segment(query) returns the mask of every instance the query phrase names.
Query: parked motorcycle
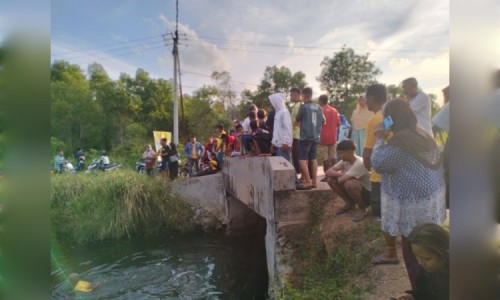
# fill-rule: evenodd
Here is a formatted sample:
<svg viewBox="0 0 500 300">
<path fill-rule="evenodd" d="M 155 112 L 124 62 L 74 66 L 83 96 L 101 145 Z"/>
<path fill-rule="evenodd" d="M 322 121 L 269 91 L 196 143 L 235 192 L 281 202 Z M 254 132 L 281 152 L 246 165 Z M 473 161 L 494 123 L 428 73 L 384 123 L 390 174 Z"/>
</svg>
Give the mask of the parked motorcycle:
<svg viewBox="0 0 500 300">
<path fill-rule="evenodd" d="M 100 166 L 100 159 L 94 159 L 85 172 L 85 173 L 89 173 L 95 171 L 114 171 L 121 168 L 122 166 L 122 164 L 116 163 L 112 163 L 105 165 Z"/>
<path fill-rule="evenodd" d="M 140 174 L 145 174 L 146 172 L 146 166 L 145 161 L 142 157 L 141 159 L 137 160 L 135 164 L 135 170 Z M 160 174 L 160 170 L 161 164 L 159 163 L 157 163 L 155 168 L 154 175 L 156 175 Z"/>
<path fill-rule="evenodd" d="M 71 163 L 67 161 L 66 161 L 63 163 L 59 164 L 59 167 L 60 171 L 55 171 L 54 169 L 54 172 L 59 173 L 74 173 L 75 171 L 75 169 Z"/>
</svg>

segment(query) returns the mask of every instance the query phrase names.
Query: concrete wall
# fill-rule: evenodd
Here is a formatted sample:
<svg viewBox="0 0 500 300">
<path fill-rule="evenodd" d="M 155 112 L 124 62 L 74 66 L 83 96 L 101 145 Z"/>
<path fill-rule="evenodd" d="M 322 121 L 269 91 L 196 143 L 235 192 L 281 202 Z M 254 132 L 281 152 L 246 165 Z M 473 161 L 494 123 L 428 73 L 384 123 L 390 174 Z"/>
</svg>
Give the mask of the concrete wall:
<svg viewBox="0 0 500 300">
<path fill-rule="evenodd" d="M 210 175 L 198 177 L 194 177 L 183 180 L 174 180 L 172 186 L 172 192 L 179 195 L 192 206 L 197 207 L 201 207 L 214 216 L 221 222 L 225 224 L 227 220 L 227 216 L 226 195 L 223 177 L 223 173 L 218 173 Z"/>
<path fill-rule="evenodd" d="M 334 194 L 329 188 L 320 188 L 307 191 L 295 191 L 295 171 L 291 163 L 281 157 L 259 157 L 243 158 L 237 157 L 225 159 L 222 173 L 176 181 L 173 190 L 179 194 L 193 206 L 201 207 L 213 214 L 226 225 L 226 234 L 237 235 L 249 234 L 258 231 L 265 231 L 266 255 L 269 278 L 269 294 L 272 299 L 277 298 L 283 287 L 283 280 L 292 273 L 291 259 L 293 252 L 291 245 L 288 241 L 293 239 L 293 233 L 310 222 L 312 204 L 321 208 L 328 200 L 333 198 Z"/>
</svg>

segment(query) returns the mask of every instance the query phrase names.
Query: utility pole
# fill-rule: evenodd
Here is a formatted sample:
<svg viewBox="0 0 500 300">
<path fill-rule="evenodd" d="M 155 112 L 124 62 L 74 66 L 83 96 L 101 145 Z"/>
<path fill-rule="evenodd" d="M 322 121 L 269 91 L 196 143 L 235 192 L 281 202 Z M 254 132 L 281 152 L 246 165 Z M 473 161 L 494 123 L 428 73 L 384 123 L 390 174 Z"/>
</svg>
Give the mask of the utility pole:
<svg viewBox="0 0 500 300">
<path fill-rule="evenodd" d="M 172 41 L 167 37 L 166 38 L 167 34 L 162 35 L 167 46 L 171 45 L 171 41 L 172 42 L 173 48 L 172 52 L 173 58 L 173 120 L 173 142 L 178 145 L 179 141 L 179 131 L 178 100 L 180 81 L 180 66 L 178 46 L 179 41 L 178 28 L 178 0 L 176 0 L 176 28 L 174 34 L 170 33 Z M 183 134 L 186 134 L 185 130 L 184 111 L 182 101 L 182 94 L 181 96 L 182 114 Z M 182 93 L 182 90 L 179 91 Z"/>
<path fill-rule="evenodd" d="M 172 55 L 173 53 L 174 71 L 174 79 L 173 86 L 174 84 L 173 93 L 173 101 L 174 105 L 173 110 L 174 115 L 173 122 L 173 142 L 176 144 L 180 143 L 179 142 L 178 129 L 178 103 L 177 94 L 178 94 L 177 90 L 178 86 L 177 82 L 178 68 L 178 33 L 177 28 L 173 37 L 173 48 Z"/>
<path fill-rule="evenodd" d="M 179 144 L 179 139 L 178 130 L 179 132 L 178 124 L 179 126 L 178 119 L 178 107 L 177 92 L 178 84 L 177 86 L 178 64 L 178 0 L 176 0 L 176 28 L 175 33 L 173 37 L 173 48 L 172 55 L 173 53 L 174 71 L 174 87 L 173 91 L 174 93 L 173 98 L 174 106 L 173 110 L 174 110 L 173 138 L 175 144 Z"/>
</svg>

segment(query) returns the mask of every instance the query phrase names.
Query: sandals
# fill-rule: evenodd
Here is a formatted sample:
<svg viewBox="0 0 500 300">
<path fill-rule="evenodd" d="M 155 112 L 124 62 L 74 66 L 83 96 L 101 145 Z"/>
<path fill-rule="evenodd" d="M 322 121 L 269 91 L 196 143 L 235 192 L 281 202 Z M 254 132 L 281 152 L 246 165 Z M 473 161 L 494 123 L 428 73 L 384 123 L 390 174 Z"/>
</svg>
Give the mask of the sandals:
<svg viewBox="0 0 500 300">
<path fill-rule="evenodd" d="M 365 219 L 366 216 L 367 218 L 368 212 L 369 211 L 366 211 L 362 213 L 353 217 L 352 221 L 355 222 L 359 222 Z"/>
<path fill-rule="evenodd" d="M 384 258 L 382 254 L 380 254 L 372 259 L 371 263 L 375 265 L 383 265 L 381 264 L 394 265 L 399 264 L 400 261 L 398 259 L 394 260 L 395 259 L 388 260 Z"/>
<path fill-rule="evenodd" d="M 343 207 L 341 208 L 335 212 L 335 215 L 339 215 L 344 214 L 354 209 L 354 207 Z"/>
</svg>

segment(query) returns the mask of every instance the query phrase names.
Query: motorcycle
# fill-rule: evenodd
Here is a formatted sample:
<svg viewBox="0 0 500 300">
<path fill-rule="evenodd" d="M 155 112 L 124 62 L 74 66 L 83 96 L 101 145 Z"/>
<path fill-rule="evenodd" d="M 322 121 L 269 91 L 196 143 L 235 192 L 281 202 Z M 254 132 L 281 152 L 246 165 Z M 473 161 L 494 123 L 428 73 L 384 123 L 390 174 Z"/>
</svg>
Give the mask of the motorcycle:
<svg viewBox="0 0 500 300">
<path fill-rule="evenodd" d="M 146 172 L 146 167 L 145 160 L 142 158 L 137 161 L 136 160 L 135 166 L 136 172 L 138 172 L 140 174 L 145 174 Z M 161 168 L 161 164 L 159 163 L 157 163 L 155 168 L 154 175 L 156 175 L 160 174 Z"/>
<path fill-rule="evenodd" d="M 71 163 L 67 161 L 66 161 L 63 163 L 59 164 L 59 167 L 60 171 L 54 171 L 57 173 L 72 173 L 76 172 L 75 169 Z"/>
<path fill-rule="evenodd" d="M 89 173 L 95 171 L 114 171 L 121 168 L 122 166 L 122 164 L 116 163 L 112 163 L 105 165 L 100 166 L 100 159 L 94 159 L 85 172 L 85 173 Z"/>
</svg>

